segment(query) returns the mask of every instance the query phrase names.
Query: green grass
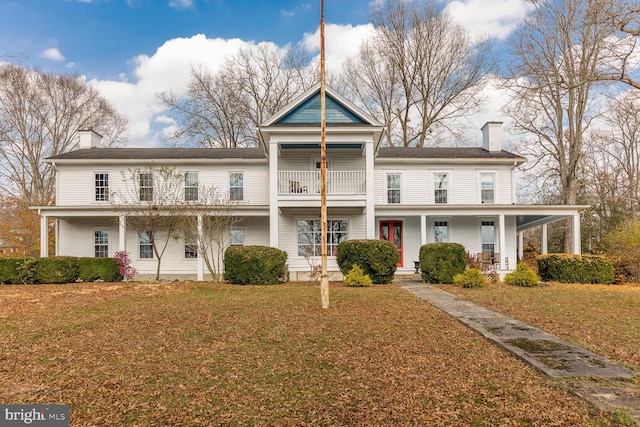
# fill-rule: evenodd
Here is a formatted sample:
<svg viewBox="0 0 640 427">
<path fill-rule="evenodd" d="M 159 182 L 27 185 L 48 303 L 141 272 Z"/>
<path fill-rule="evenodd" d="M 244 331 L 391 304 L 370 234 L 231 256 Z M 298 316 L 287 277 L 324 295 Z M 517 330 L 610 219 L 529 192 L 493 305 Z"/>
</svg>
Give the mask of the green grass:
<svg viewBox="0 0 640 427">
<path fill-rule="evenodd" d="M 331 308 L 321 310 L 319 287 L 301 284 L 256 287 L 183 283 L 150 285 L 130 284 L 84 284 L 0 287 L 0 402 L 23 403 L 70 403 L 72 425 L 315 425 L 566 425 L 579 426 L 608 425 L 604 415 L 596 415 L 588 405 L 469 330 L 451 318 L 395 285 L 354 288 L 331 285 Z"/>
</svg>

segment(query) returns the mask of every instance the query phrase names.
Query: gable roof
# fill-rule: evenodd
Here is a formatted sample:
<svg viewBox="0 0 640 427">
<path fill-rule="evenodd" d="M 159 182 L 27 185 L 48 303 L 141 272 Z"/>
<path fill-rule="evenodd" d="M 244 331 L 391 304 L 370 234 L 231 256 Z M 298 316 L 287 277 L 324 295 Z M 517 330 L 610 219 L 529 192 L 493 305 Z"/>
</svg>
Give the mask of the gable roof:
<svg viewBox="0 0 640 427">
<path fill-rule="evenodd" d="M 378 158 L 383 159 L 475 159 L 510 159 L 521 162 L 526 160 L 524 157 L 502 150 L 498 152 L 490 152 L 481 147 L 426 147 L 422 148 L 414 147 L 380 147 L 378 153 Z"/>
<path fill-rule="evenodd" d="M 236 159 L 266 159 L 264 151 L 259 148 L 92 148 L 90 149 L 82 149 L 69 152 L 47 158 L 46 161 L 73 160 L 193 160 Z"/>
<path fill-rule="evenodd" d="M 318 83 L 294 99 L 288 104 L 260 125 L 260 128 L 278 125 L 320 125 L 320 84 Z M 325 93 L 326 121 L 327 125 L 365 125 L 377 127 L 384 127 L 373 117 L 347 99 L 331 87 L 325 86 Z"/>
</svg>

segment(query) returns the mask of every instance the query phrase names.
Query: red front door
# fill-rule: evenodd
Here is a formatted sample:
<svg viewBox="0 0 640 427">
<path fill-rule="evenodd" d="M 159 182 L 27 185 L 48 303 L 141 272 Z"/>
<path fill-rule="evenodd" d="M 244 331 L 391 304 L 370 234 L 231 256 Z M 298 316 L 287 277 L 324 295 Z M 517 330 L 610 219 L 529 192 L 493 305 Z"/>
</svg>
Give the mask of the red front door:
<svg viewBox="0 0 640 427">
<path fill-rule="evenodd" d="M 391 242 L 395 245 L 398 250 L 399 256 L 399 260 L 398 267 L 403 267 L 403 240 L 402 225 L 402 221 L 380 221 L 380 239 L 387 240 Z"/>
</svg>

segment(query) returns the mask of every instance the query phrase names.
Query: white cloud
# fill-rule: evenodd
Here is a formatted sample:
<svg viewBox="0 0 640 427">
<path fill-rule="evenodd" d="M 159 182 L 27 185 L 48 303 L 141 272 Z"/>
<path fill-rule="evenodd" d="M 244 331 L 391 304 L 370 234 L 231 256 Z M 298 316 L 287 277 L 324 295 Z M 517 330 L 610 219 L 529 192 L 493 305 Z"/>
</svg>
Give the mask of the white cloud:
<svg viewBox="0 0 640 427">
<path fill-rule="evenodd" d="M 64 61 L 65 58 L 61 53 L 58 48 L 50 48 L 43 51 L 40 55 L 40 57 L 54 61 L 55 61 L 59 62 Z"/>
<path fill-rule="evenodd" d="M 530 8 L 523 0 L 457 0 L 449 3 L 445 9 L 450 15 L 454 21 L 466 29 L 472 36 L 479 37 L 494 37 L 500 39 L 505 39 L 516 27 L 524 19 Z"/>
<path fill-rule="evenodd" d="M 348 25 L 327 24 L 325 27 L 325 38 L 326 60 L 327 68 L 340 71 L 346 59 L 356 54 L 362 41 L 368 38 L 373 34 L 374 28 L 372 24 L 360 25 L 356 26 Z M 319 52 L 320 46 L 320 30 L 319 28 L 313 33 L 305 33 L 303 37 L 302 43 L 305 49 L 310 52 Z"/>
<path fill-rule="evenodd" d="M 166 41 L 152 56 L 140 55 L 132 59 L 131 63 L 134 67 L 133 76 L 119 75 L 119 80 L 90 80 L 90 84 L 99 89 L 103 96 L 111 102 L 117 110 L 128 117 L 130 122 L 128 146 L 159 146 L 163 134 L 162 125 L 167 125 L 166 121 L 160 120 L 156 117 L 164 111 L 157 99 L 157 93 L 172 91 L 178 94 L 184 93 L 189 79 L 191 65 L 203 64 L 214 73 L 219 68 L 227 57 L 236 53 L 240 48 L 252 44 L 238 39 L 209 39 L 201 34 L 188 38 L 179 38 Z"/>
<path fill-rule="evenodd" d="M 193 7 L 193 0 L 172 0 L 167 4 L 171 7 L 178 9 L 187 9 Z"/>
</svg>

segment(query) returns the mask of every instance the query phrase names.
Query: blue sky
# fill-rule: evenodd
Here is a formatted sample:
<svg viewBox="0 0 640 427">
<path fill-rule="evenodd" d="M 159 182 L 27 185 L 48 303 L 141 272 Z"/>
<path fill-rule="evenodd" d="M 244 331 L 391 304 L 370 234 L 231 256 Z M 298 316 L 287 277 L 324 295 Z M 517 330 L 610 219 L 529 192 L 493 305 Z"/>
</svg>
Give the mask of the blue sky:
<svg viewBox="0 0 640 427">
<path fill-rule="evenodd" d="M 117 78 L 118 74 L 127 71 L 128 60 L 140 54 L 152 55 L 166 40 L 203 34 L 210 38 L 239 38 L 246 41 L 270 41 L 282 46 L 301 41 L 305 32 L 313 33 L 319 25 L 319 1 L 274 0 L 127 0 L 0 0 L 0 14 L 3 23 L 0 27 L 0 55 L 19 55 L 29 63 L 48 69 L 73 70 L 92 78 Z M 325 0 L 326 21 L 336 24 L 365 24 L 367 20 L 368 0 Z"/>
<path fill-rule="evenodd" d="M 213 71 L 241 48 L 253 48 L 259 43 L 267 43 L 278 49 L 300 44 L 312 57 L 319 54 L 319 0 L 0 0 L 0 58 L 47 70 L 76 73 L 98 89 L 130 121 L 129 146 L 160 146 L 163 135 L 172 124 L 157 100 L 157 93 L 170 90 L 180 94 L 185 90 L 191 64 L 203 64 Z M 372 28 L 367 19 L 369 4 L 377 0 L 325 0 L 327 67 L 339 71 L 345 59 L 355 54 L 361 42 L 371 36 Z M 471 34 L 488 36 L 499 42 L 505 40 L 527 13 L 524 0 L 439 0 L 455 21 Z M 473 121 L 474 135 L 479 136 L 479 129 L 486 120 L 502 120 L 496 115 L 504 100 L 489 87 L 487 108 Z"/>
</svg>

